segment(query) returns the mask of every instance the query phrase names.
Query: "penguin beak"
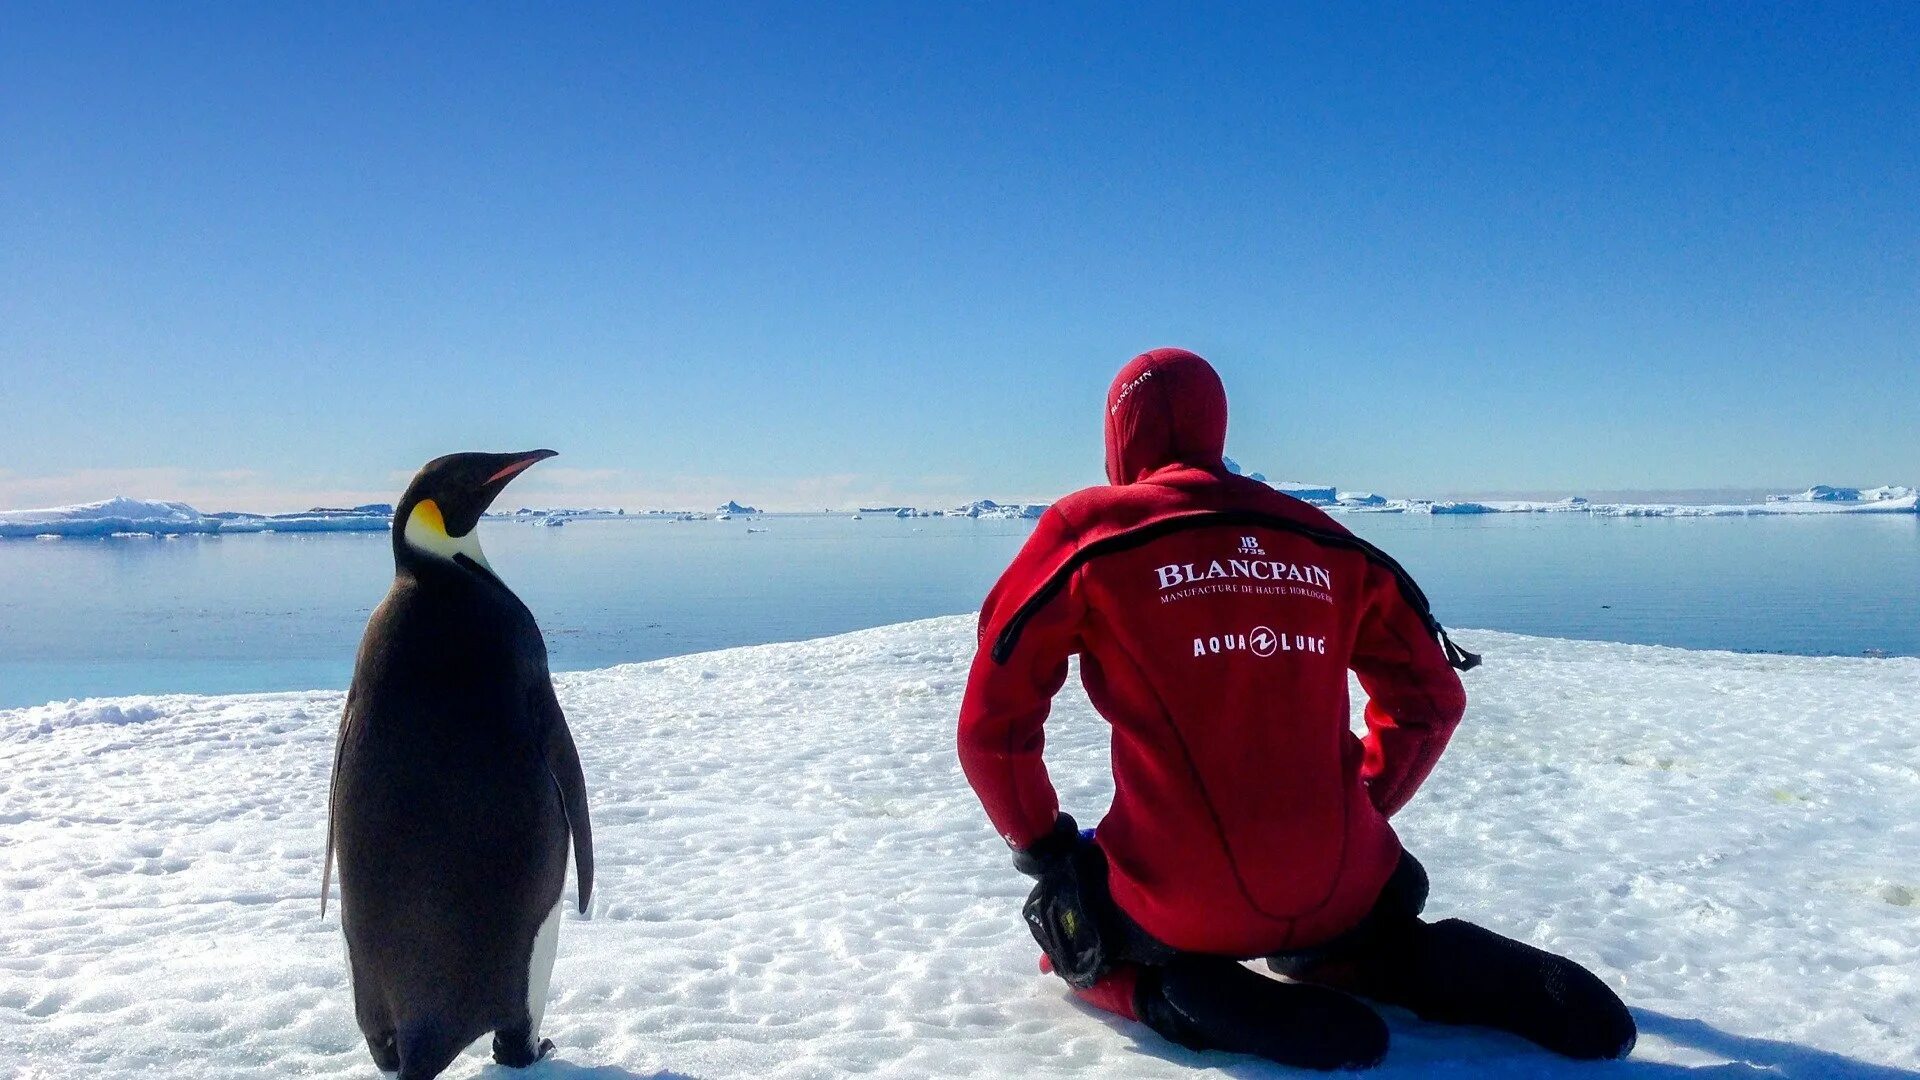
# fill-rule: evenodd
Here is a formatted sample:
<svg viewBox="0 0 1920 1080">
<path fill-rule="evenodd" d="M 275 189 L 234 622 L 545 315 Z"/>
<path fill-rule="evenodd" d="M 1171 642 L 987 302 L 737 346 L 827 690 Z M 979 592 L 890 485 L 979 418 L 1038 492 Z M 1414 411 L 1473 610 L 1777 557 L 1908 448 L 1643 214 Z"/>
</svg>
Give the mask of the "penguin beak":
<svg viewBox="0 0 1920 1080">
<path fill-rule="evenodd" d="M 538 449 L 514 456 L 513 460 L 485 480 L 482 486 L 491 489 L 496 489 L 496 485 L 501 487 L 524 470 L 541 461 L 556 456 L 558 452 L 548 449 Z"/>
</svg>

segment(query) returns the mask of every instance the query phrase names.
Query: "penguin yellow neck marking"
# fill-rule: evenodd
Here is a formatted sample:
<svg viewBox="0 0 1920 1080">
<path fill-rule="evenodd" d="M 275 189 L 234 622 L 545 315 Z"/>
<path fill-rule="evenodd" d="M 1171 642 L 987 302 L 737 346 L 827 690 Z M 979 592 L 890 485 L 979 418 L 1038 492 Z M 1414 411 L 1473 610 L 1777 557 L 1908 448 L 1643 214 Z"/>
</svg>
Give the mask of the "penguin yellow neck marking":
<svg viewBox="0 0 1920 1080">
<path fill-rule="evenodd" d="M 464 555 L 488 570 L 492 569 L 480 546 L 476 528 L 461 537 L 452 537 L 447 532 L 442 512 L 434 500 L 428 499 L 419 502 L 410 513 L 403 529 L 403 538 L 408 545 L 418 551 L 452 561 L 456 555 Z"/>
</svg>

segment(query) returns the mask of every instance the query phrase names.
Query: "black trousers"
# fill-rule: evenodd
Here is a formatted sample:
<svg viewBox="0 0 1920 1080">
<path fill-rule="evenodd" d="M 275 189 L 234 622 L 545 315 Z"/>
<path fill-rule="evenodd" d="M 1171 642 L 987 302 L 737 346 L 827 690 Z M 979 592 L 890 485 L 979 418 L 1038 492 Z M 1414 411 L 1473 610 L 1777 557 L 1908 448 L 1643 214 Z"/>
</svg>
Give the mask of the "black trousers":
<svg viewBox="0 0 1920 1080">
<path fill-rule="evenodd" d="M 1430 887 L 1428 875 L 1420 862 L 1404 850 L 1396 867 L 1369 913 L 1355 926 L 1334 939 L 1311 948 L 1264 957 L 1243 957 L 1230 959 L 1264 959 L 1275 972 L 1293 978 L 1312 969 L 1391 946 L 1396 939 L 1403 936 L 1424 911 Z M 1109 902 L 1123 941 L 1117 952 L 1118 959 L 1150 967 L 1163 966 L 1185 954 L 1158 940 Z"/>
<path fill-rule="evenodd" d="M 1190 1045 L 1249 1050 L 1289 1063 L 1321 1067 L 1352 1067 L 1385 1053 L 1385 1028 L 1357 1000 L 1349 1007 L 1301 991 L 1334 992 L 1407 1008 L 1428 1021 L 1501 1028 L 1572 1058 L 1600 1059 L 1624 1056 L 1634 1044 L 1637 1027 L 1623 1002 L 1593 974 L 1574 962 L 1454 918 L 1430 923 L 1421 918 L 1430 891 L 1427 874 L 1417 859 L 1405 853 L 1370 912 L 1348 932 L 1312 948 L 1265 957 L 1269 969 L 1295 982 L 1294 994 L 1280 994 L 1232 958 L 1185 954 L 1154 939 L 1120 912 L 1124 957 L 1147 971 L 1136 987 L 1135 1012 L 1168 1036 Z M 1307 1012 L 1283 1038 L 1274 1037 L 1288 1010 Z"/>
</svg>

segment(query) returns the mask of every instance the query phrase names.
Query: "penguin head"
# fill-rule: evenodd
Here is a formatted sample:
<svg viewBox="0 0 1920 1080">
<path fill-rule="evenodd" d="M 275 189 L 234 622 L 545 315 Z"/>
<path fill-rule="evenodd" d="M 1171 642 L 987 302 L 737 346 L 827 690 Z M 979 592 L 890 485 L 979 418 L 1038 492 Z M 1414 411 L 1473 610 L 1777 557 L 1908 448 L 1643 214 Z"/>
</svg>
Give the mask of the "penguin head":
<svg viewBox="0 0 1920 1080">
<path fill-rule="evenodd" d="M 431 460 L 414 476 L 395 511 L 393 536 L 396 562 L 404 566 L 427 558 L 459 562 L 464 559 L 492 571 L 480 547 L 476 528 L 479 520 L 506 485 L 521 472 L 540 461 L 557 455 L 553 450 L 541 449 L 514 453 L 456 453 Z"/>
</svg>

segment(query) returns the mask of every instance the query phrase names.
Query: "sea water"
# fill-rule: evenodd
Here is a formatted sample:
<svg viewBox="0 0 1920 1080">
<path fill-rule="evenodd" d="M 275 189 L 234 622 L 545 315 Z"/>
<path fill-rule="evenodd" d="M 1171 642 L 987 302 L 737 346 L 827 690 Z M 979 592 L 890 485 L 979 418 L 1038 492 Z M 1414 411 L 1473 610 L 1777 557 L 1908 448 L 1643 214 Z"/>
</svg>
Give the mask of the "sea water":
<svg viewBox="0 0 1920 1080">
<path fill-rule="evenodd" d="M 1837 655 L 1920 655 L 1920 516 L 1614 519 L 1572 513 L 1453 516 L 1354 513 L 1341 520 L 1398 557 L 1422 584 L 1448 626 L 1698 648 Z M 737 645 L 813 637 L 975 608 L 1031 530 L 1030 522 L 842 515 L 675 522 L 658 518 L 575 521 L 560 529 L 492 519 L 480 527 L 491 562 L 540 619 L 556 670 L 588 668 Z M 390 539 L 374 533 L 0 541 L 0 709 L 71 697 L 167 692 L 227 692 L 345 687 L 365 621 L 392 578 Z"/>
</svg>

